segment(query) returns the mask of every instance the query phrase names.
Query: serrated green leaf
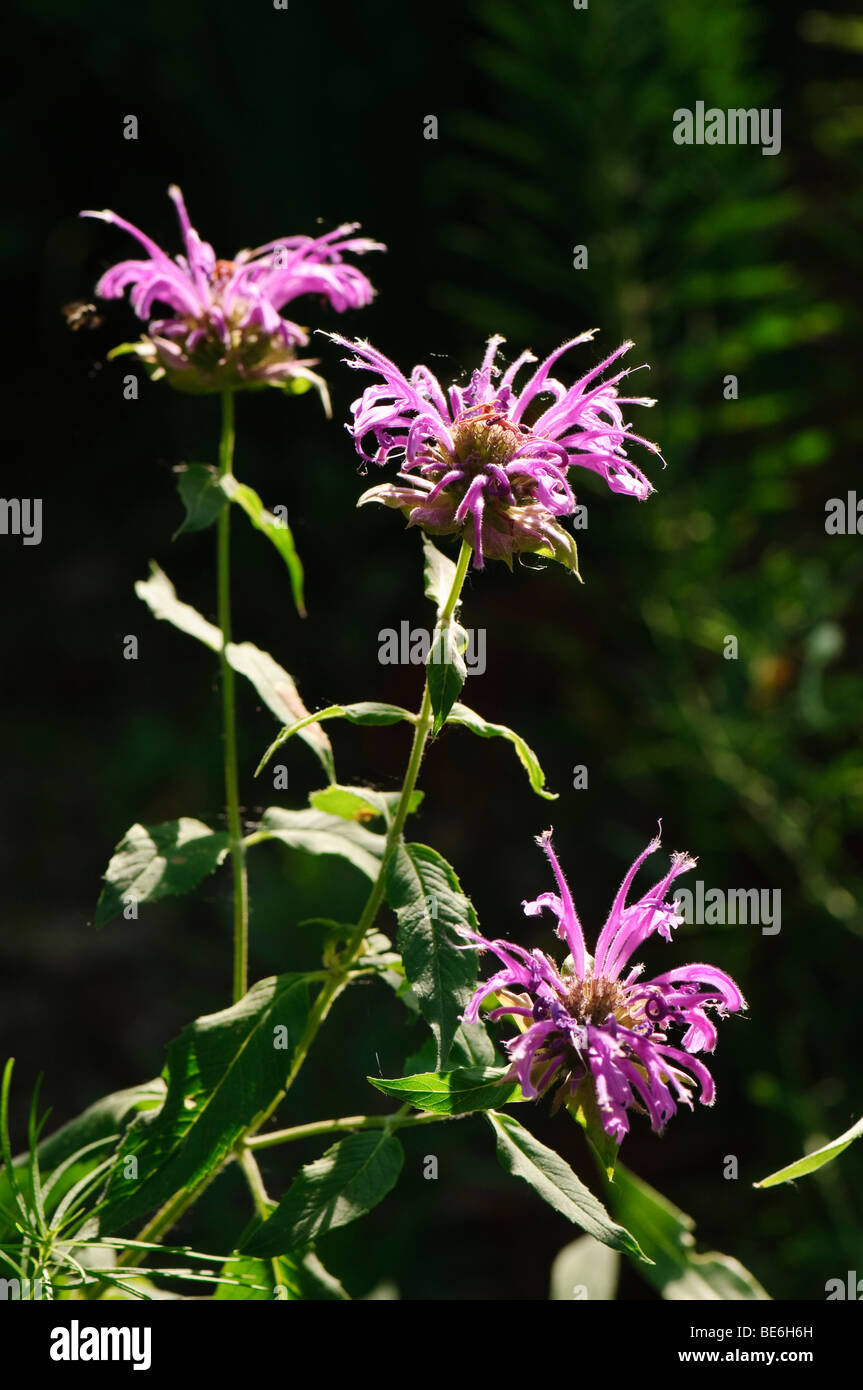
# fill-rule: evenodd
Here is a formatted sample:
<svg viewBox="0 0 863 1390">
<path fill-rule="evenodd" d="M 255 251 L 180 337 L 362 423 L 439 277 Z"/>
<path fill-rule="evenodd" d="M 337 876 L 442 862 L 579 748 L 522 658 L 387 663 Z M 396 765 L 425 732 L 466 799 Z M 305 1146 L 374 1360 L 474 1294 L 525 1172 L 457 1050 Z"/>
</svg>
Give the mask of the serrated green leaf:
<svg viewBox="0 0 863 1390">
<path fill-rule="evenodd" d="M 187 464 L 174 469 L 178 476 L 178 490 L 185 509 L 185 519 L 174 535 L 173 539 L 186 532 L 200 531 L 212 525 L 228 502 L 226 495 L 221 486 L 217 471 L 209 465 L 199 464 Z"/>
<path fill-rule="evenodd" d="M 512 1116 L 487 1111 L 487 1117 L 496 1135 L 498 1160 L 507 1172 L 526 1181 L 549 1205 L 603 1244 L 641 1258 L 646 1259 L 634 1236 L 623 1226 L 616 1223 L 599 1200 L 581 1181 L 559 1154 L 542 1144 Z"/>
<path fill-rule="evenodd" d="M 242 1134 L 280 1091 L 289 1071 L 293 1049 L 305 1023 L 308 1006 L 306 977 L 298 973 L 263 979 L 232 1007 L 200 1018 L 188 1025 L 168 1047 L 164 1077 L 167 1089 L 165 1101 L 157 1113 L 137 1120 L 126 1133 L 104 1194 L 105 1207 L 100 1216 L 100 1233 L 113 1234 L 138 1220 L 183 1189 L 191 1187 L 218 1170 Z"/>
<path fill-rule="evenodd" d="M 137 903 L 153 902 L 172 895 L 180 895 L 190 891 L 221 864 L 229 850 L 229 837 L 192 818 L 183 817 L 175 821 L 148 827 L 138 824 L 131 827 L 117 846 L 104 876 L 105 883 L 96 908 L 95 925 L 100 928 L 123 911 L 126 899 L 130 897 Z"/>
<path fill-rule="evenodd" d="M 714 1252 L 699 1255 L 695 1250 L 693 1219 L 618 1162 L 613 1183 L 608 1185 L 608 1197 L 615 1214 L 636 1236 L 643 1250 L 653 1263 L 648 1266 L 639 1263 L 637 1267 L 666 1300 L 731 1300 L 762 1301 L 770 1298 L 755 1278 L 736 1259 Z"/>
<path fill-rule="evenodd" d="M 436 627 L 426 666 L 429 692 L 434 716 L 433 733 L 437 734 L 445 723 L 455 703 L 467 677 L 467 669 L 464 657 L 468 639 L 466 631 L 453 619 L 442 627 Z"/>
<path fill-rule="evenodd" d="M 476 915 L 468 898 L 464 895 L 454 870 L 435 850 L 421 844 L 402 844 L 398 847 L 389 862 L 386 879 L 386 899 L 399 920 L 397 944 L 409 983 L 419 1002 L 420 1008 L 437 1041 L 438 1067 L 445 1065 L 458 1023 L 475 987 L 477 966 L 475 952 L 464 950 L 455 929 L 463 923 L 477 929 Z"/>
<path fill-rule="evenodd" d="M 230 665 L 251 683 L 267 707 L 283 725 L 293 725 L 302 739 L 317 756 L 330 780 L 335 780 L 332 746 L 327 735 L 304 705 L 292 677 L 268 654 L 249 642 L 228 644 L 226 654 Z M 178 599 L 173 584 L 155 562 L 150 562 L 150 579 L 135 583 L 135 592 L 147 605 L 156 619 L 170 622 L 174 627 L 194 637 L 215 652 L 220 652 L 222 643 L 220 629 L 206 619 L 191 606 Z"/>
<path fill-rule="evenodd" d="M 521 736 L 506 726 L 489 722 L 476 712 L 457 701 L 452 707 L 447 721 L 467 728 L 479 736 L 485 738 L 503 738 L 511 742 L 520 761 L 527 772 L 531 786 L 538 795 L 549 800 L 558 799 L 558 794 L 547 791 L 545 775 L 535 753 Z"/>
<path fill-rule="evenodd" d="M 377 876 L 385 844 L 385 836 L 367 829 L 354 821 L 348 821 L 315 809 L 293 811 L 280 808 L 270 808 L 264 812 L 260 829 L 249 839 L 253 842 L 270 839 L 278 840 L 292 848 L 315 855 L 335 855 L 347 860 L 374 882 Z"/>
<path fill-rule="evenodd" d="M 303 1168 L 286 1195 L 272 1214 L 244 1243 L 244 1252 L 259 1257 L 280 1256 L 364 1215 L 380 1202 L 395 1185 L 404 1161 L 402 1146 L 395 1136 L 385 1131 L 363 1131 L 350 1136 L 334 1145 L 319 1159 Z"/>
<path fill-rule="evenodd" d="M 306 617 L 303 593 L 303 568 L 295 547 L 294 539 L 286 520 L 282 521 L 266 509 L 259 495 L 249 486 L 238 482 L 231 474 L 220 479 L 222 489 L 231 502 L 239 505 L 256 529 L 267 536 L 281 556 L 288 570 L 296 609 L 300 616 Z"/>
<path fill-rule="evenodd" d="M 768 1188 L 810 1174 L 836 1158 L 857 1139 L 863 1137 L 863 1117 L 850 1128 L 834 1140 L 777 1171 L 752 1185 L 757 1188 Z"/>
<path fill-rule="evenodd" d="M 523 1099 L 518 1082 L 504 1081 L 510 1068 L 474 1067 L 444 1072 L 428 1072 L 396 1079 L 367 1078 L 375 1088 L 404 1102 L 408 1102 L 416 1109 L 442 1115 L 460 1115 L 489 1109 Z"/>
</svg>

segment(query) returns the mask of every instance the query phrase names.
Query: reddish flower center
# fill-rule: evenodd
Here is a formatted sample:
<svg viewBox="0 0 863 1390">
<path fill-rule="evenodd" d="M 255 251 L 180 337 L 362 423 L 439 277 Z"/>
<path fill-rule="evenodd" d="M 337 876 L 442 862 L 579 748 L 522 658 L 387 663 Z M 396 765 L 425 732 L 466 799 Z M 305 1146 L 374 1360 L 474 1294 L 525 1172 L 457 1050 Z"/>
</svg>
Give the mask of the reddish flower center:
<svg viewBox="0 0 863 1390">
<path fill-rule="evenodd" d="M 489 463 L 504 464 L 513 456 L 523 439 L 522 431 L 502 413 L 493 401 L 466 411 L 456 422 L 453 431 L 457 461 L 468 470 L 478 472 Z"/>
</svg>

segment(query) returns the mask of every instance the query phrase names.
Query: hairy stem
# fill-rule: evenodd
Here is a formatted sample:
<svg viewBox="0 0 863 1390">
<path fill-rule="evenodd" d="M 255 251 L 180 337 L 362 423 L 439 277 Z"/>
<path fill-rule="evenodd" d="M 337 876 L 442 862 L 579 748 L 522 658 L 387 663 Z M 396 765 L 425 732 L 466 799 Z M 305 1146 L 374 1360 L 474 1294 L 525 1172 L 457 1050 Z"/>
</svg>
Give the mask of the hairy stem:
<svg viewBox="0 0 863 1390">
<path fill-rule="evenodd" d="M 359 1130 L 390 1129 L 426 1124 L 460 1117 L 446 1116 L 428 1112 L 412 1115 L 397 1112 L 394 1116 L 351 1116 L 315 1122 L 248 1138 L 245 1146 L 247 1151 L 264 1149 L 320 1135 L 341 1133 Z"/>
<path fill-rule="evenodd" d="M 235 702 L 235 675 L 227 657 L 227 647 L 231 640 L 230 565 L 230 504 L 222 507 L 218 520 L 218 619 L 222 637 L 220 656 L 225 790 L 233 885 L 233 1003 L 243 997 L 248 987 L 248 890 L 246 864 L 239 805 Z M 233 391 L 227 388 L 222 393 L 222 419 L 219 460 L 221 478 L 232 477 L 235 436 Z"/>
</svg>

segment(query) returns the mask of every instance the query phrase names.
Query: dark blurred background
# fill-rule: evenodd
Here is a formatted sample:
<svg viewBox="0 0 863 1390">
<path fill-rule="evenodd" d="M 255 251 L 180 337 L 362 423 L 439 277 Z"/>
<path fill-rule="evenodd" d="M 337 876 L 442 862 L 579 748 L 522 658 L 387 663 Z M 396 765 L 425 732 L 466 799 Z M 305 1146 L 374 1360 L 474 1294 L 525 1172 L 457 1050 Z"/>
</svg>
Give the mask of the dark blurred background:
<svg viewBox="0 0 863 1390">
<path fill-rule="evenodd" d="M 44 498 L 42 545 L 2 536 L 2 1052 L 16 1054 L 17 1131 L 38 1072 L 55 1122 L 162 1069 L 164 1046 L 189 1018 L 225 1006 L 230 990 L 228 876 L 95 933 L 92 914 L 111 849 L 131 823 L 222 814 L 218 695 L 213 654 L 148 615 L 131 588 L 156 557 L 187 601 L 214 617 L 214 532 L 169 539 L 182 517 L 171 468 L 182 461 L 215 461 L 219 405 L 143 382 L 137 403 L 122 399 L 127 363 L 105 364 L 107 350 L 135 333 L 127 304 L 108 305 L 102 329 L 70 333 L 59 310 L 132 248 L 121 232 L 75 218 L 79 208 L 114 208 L 174 252 L 180 248 L 167 184 L 182 185 L 194 223 L 220 254 L 353 218 L 391 250 L 364 263 L 380 292 L 370 311 L 342 318 L 302 300 L 298 319 L 366 336 L 405 367 L 425 360 L 448 381 L 473 368 L 491 331 L 541 355 L 593 324 L 602 335 L 565 366 L 571 380 L 628 336 L 652 371 L 635 379 L 660 405 L 630 412 L 635 428 L 661 443 L 668 471 L 639 456 L 659 490 L 645 505 L 613 496 L 590 474 L 575 479 L 590 525 L 578 535 L 584 588 L 562 571 L 490 568 L 466 588 L 465 623 L 487 629 L 488 672 L 467 682 L 466 701 L 529 738 L 561 800 L 540 803 L 506 746 L 451 729 L 432 748 L 422 774 L 426 799 L 412 831 L 452 860 L 487 932 L 549 945 L 548 928 L 522 922 L 520 901 L 550 886 L 532 838 L 551 821 L 583 920 L 597 932 L 623 871 L 663 818 L 665 844 L 700 856 L 688 886 L 782 889 L 782 928 L 683 926 L 673 949 L 653 943 L 647 967 L 708 958 L 732 972 L 750 1000 L 750 1018 L 726 1022 L 714 1060 L 718 1106 L 679 1116 L 661 1141 L 637 1118 L 622 1157 L 697 1220 L 699 1241 L 739 1257 L 776 1297 L 823 1298 L 825 1281 L 860 1267 L 863 1149 L 794 1187 L 755 1193 L 750 1184 L 860 1115 L 861 823 L 859 604 L 863 539 L 824 535 L 825 502 L 857 486 L 863 414 L 859 377 L 861 175 L 863 28 L 851 4 L 607 0 L 578 12 L 565 0 L 463 0 L 454 6 L 177 3 L 18 3 L 9 19 L 6 176 L 7 343 L 15 376 L 6 403 L 2 495 Z M 235 634 L 267 648 L 293 673 L 310 708 L 351 698 L 416 702 L 419 671 L 377 664 L 379 629 L 428 622 L 418 540 L 394 513 L 353 507 L 363 482 L 342 423 L 359 381 L 319 339 L 335 410 L 329 423 L 313 396 L 240 398 L 236 471 L 272 505 L 286 503 L 307 570 L 310 619 L 297 620 L 278 555 L 238 520 L 234 525 Z M 322 1242 L 321 1257 L 355 1297 L 385 1284 L 404 1298 L 547 1298 L 550 1262 L 573 1230 L 498 1167 L 482 1120 L 404 1133 L 408 1160 L 397 1190 L 370 1218 Z M 384 1107 L 365 1075 L 396 1075 L 424 1035 L 382 985 L 340 1001 L 283 1123 Z M 253 977 L 316 962 L 316 937 L 296 923 L 317 912 L 351 921 L 366 891 L 350 867 L 263 846 L 251 858 Z M 674 145 L 671 113 L 701 100 L 709 106 L 782 108 L 782 151 L 773 159 L 754 147 Z M 301 806 L 322 775 L 305 747 L 288 745 L 289 794 L 250 778 L 275 725 L 247 687 L 241 693 L 243 790 L 249 823 L 269 804 Z M 407 752 L 407 732 L 331 726 L 340 780 L 396 787 Z M 201 1249 L 223 1242 L 225 1205 L 239 1229 L 247 1200 L 228 1173 L 186 1222 Z M 528 1116 L 536 1132 L 592 1179 L 577 1127 L 539 1107 Z M 276 1196 L 314 1146 L 265 1155 L 264 1176 Z M 422 1180 L 425 1153 L 439 1154 L 440 1180 Z M 122 659 L 125 635 L 139 636 L 139 661 Z M 622 1295 L 653 1296 L 627 1271 Z M 573 765 L 588 766 L 589 789 L 573 790 Z M 739 377 L 739 400 L 722 398 L 726 375 Z M 572 269 L 577 244 L 588 246 L 589 270 Z M 729 1154 L 739 1156 L 739 1180 L 721 1177 Z M 138 141 L 122 138 L 126 115 L 138 117 Z M 422 138 L 426 115 L 438 117 L 439 139 Z M 722 658 L 727 634 L 738 637 L 738 660 Z"/>
</svg>

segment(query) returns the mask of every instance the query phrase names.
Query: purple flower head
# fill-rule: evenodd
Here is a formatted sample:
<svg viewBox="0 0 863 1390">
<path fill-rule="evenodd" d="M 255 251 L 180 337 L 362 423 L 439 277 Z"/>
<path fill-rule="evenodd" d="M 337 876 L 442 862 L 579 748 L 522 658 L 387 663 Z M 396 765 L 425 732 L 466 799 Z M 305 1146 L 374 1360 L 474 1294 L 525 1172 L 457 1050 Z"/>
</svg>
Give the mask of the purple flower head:
<svg viewBox="0 0 863 1390">
<path fill-rule="evenodd" d="M 627 906 L 626 899 L 638 868 L 661 844 L 656 837 L 635 861 L 623 880 L 597 944 L 595 959 L 588 955 L 581 925 L 547 831 L 537 841 L 550 861 L 558 888 L 522 905 L 526 915 L 535 916 L 547 907 L 557 918 L 557 934 L 566 944 L 570 954 L 561 969 L 540 949 L 529 950 L 504 940 L 487 940 L 464 926 L 460 933 L 497 956 L 504 967 L 479 987 L 464 1013 L 464 1022 L 477 1022 L 481 1003 L 492 993 L 501 1002 L 486 1015 L 493 1021 L 509 1014 L 521 1021 L 522 1033 L 506 1042 L 514 1075 L 526 1095 L 534 1099 L 556 1083 L 558 1104 L 592 1081 L 603 1128 L 618 1143 L 629 1130 L 628 1110 L 635 1107 L 648 1113 L 653 1130 L 661 1132 L 681 1101 L 692 1107 L 692 1089 L 697 1082 L 701 1104 L 713 1104 L 715 1089 L 710 1072 L 694 1054 L 713 1050 L 718 1035 L 713 1019 L 746 1007 L 743 995 L 728 975 L 712 965 L 681 965 L 648 981 L 639 980 L 643 966 L 627 966 L 633 954 L 654 933 L 670 942 L 672 929 L 683 920 L 667 896 L 673 880 L 696 864 L 687 854 L 672 854 L 670 871 L 634 904 Z M 683 1036 L 672 1043 L 669 1034 L 682 1028 Z"/>
<path fill-rule="evenodd" d="M 491 336 L 481 365 L 466 387 L 451 385 L 446 392 L 428 367 L 418 364 L 407 379 L 396 365 L 367 343 L 332 335 L 334 341 L 356 353 L 347 365 L 376 373 L 384 382 L 367 387 L 351 407 L 354 422 L 348 426 L 364 463 L 399 461 L 401 484 L 388 483 L 372 488 L 359 499 L 401 509 L 410 523 L 434 535 L 457 534 L 473 546 L 475 567 L 482 568 L 485 557 L 503 559 L 511 567 L 513 554 L 529 552 L 554 559 L 578 574 L 575 542 L 558 520 L 575 512 L 576 502 L 567 474 L 574 464 L 602 475 L 612 491 L 644 499 L 654 490 L 648 479 L 626 456 L 624 444 L 635 441 L 657 454 L 657 446 L 630 432 L 622 417 L 621 405 L 653 405 L 652 399 L 618 396 L 617 383 L 629 373 L 624 369 L 603 380 L 603 371 L 633 345 L 626 343 L 568 388 L 550 374 L 553 367 L 569 348 L 591 340 L 595 329 L 563 344 L 532 371 L 517 391 L 514 380 L 535 357 L 525 350 L 503 372 L 494 362 L 504 338 Z"/>
<path fill-rule="evenodd" d="M 130 348 L 145 362 L 155 380 L 164 376 L 178 390 L 200 393 L 274 385 L 303 389 L 316 384 L 328 406 L 325 384 L 310 370 L 317 359 L 298 359 L 296 350 L 308 344 L 307 331 L 281 314 L 283 306 L 305 294 L 323 295 L 338 312 L 367 305 L 375 292 L 366 276 L 342 258 L 344 254 L 386 249 L 370 240 L 353 236 L 357 224 L 344 225 L 317 238 L 296 235 L 237 253 L 232 261 L 217 259 L 212 247 L 191 226 L 181 191 L 173 185 L 168 191 L 176 207 L 186 253 L 172 259 L 143 232 L 111 211 L 85 211 L 80 215 L 110 222 L 133 236 L 147 252 L 146 257 L 121 261 L 101 276 L 95 291 L 104 298 L 119 298 L 130 287 L 130 302 L 138 317 L 149 323 L 145 336 Z M 152 318 L 157 303 L 170 311 L 168 317 Z"/>
</svg>

